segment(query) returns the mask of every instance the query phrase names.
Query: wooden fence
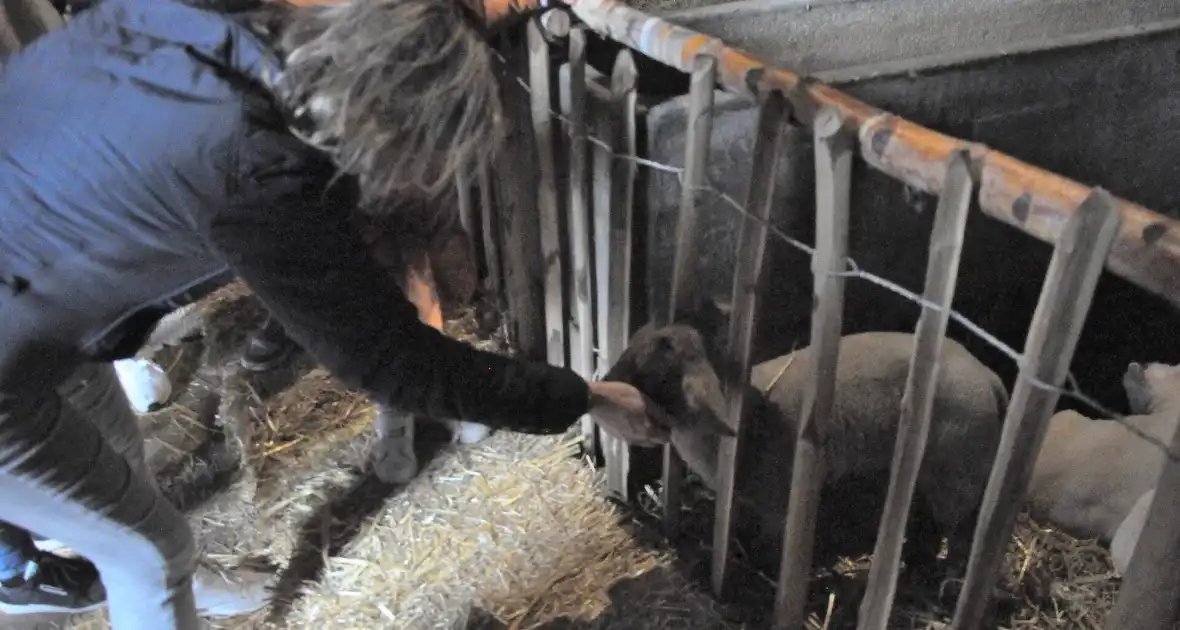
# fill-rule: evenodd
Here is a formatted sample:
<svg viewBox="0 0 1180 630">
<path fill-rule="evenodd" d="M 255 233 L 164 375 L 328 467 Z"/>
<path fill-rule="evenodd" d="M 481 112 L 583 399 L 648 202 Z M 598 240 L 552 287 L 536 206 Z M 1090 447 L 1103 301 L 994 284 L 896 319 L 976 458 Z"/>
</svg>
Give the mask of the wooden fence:
<svg viewBox="0 0 1180 630">
<path fill-rule="evenodd" d="M 701 246 L 696 225 L 699 193 L 704 189 L 715 86 L 749 98 L 760 107 L 733 285 L 728 349 L 739 373 L 726 375 L 729 389 L 749 380 L 751 332 L 773 205 L 774 179 L 787 124 L 809 126 L 814 136 L 816 214 L 811 375 L 804 395 L 775 608 L 776 628 L 802 629 L 818 501 L 826 472 L 815 430 L 833 411 L 838 341 L 841 336 L 852 166 L 857 156 L 876 169 L 939 198 L 931 239 L 921 314 L 902 408 L 889 489 L 859 623 L 861 630 L 885 630 L 895 594 L 907 517 L 930 428 L 932 403 L 970 206 L 974 199 L 985 213 L 1055 246 L 1030 329 L 972 546 L 966 579 L 952 622 L 957 630 L 980 629 L 1030 477 L 1103 267 L 1180 307 L 1180 223 L 973 143 L 938 134 L 782 69 L 771 67 L 712 38 L 661 21 L 609 0 L 581 0 L 574 9 L 594 29 L 667 65 L 691 73 L 687 134 L 670 303 L 650 314 L 657 323 L 670 321 L 695 298 L 693 262 Z M 551 12 L 527 25 L 527 50 L 507 51 L 506 107 L 516 122 L 509 163 L 499 164 L 494 177 L 514 184 L 494 187 L 487 173 L 478 174 L 485 253 L 497 283 L 502 259 L 511 315 L 521 321 L 543 312 L 545 339 L 521 339 L 521 346 L 589 377 L 613 364 L 632 333 L 632 244 L 636 234 L 637 123 L 636 68 L 630 51 L 620 53 L 606 85 L 587 79 L 586 32 L 561 13 Z M 1153 506 L 1109 627 L 1130 630 L 1157 630 L 1175 622 L 1180 597 L 1158 584 L 1176 584 L 1180 573 L 1180 503 L 1160 500 Z M 725 581 L 729 547 L 737 438 L 725 439 L 719 455 L 712 586 L 719 594 Z M 597 433 L 588 418 L 581 425 L 589 443 L 600 439 L 612 491 L 627 496 L 627 445 Z M 671 447 L 665 451 L 664 492 L 665 526 L 676 532 L 684 465 Z M 1160 479 L 1158 496 L 1180 496 L 1180 465 L 1170 460 Z M 563 75 L 551 66 L 550 41 L 568 37 L 569 63 Z M 728 396 L 727 420 L 736 431 L 742 421 L 742 396 Z M 476 225 L 474 201 L 464 196 L 465 224 Z M 1028 198 L 1036 212 L 1015 213 L 1013 200 Z"/>
</svg>

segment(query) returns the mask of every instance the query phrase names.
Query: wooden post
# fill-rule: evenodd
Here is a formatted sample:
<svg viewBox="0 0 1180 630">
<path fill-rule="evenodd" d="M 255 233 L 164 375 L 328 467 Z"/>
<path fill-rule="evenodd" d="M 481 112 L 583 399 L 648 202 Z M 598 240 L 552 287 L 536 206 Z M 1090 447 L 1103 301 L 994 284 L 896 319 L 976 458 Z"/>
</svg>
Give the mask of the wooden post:
<svg viewBox="0 0 1180 630">
<path fill-rule="evenodd" d="M 531 92 L 532 121 L 536 141 L 540 179 L 537 195 L 540 223 L 541 251 L 544 268 L 545 314 L 547 359 L 551 365 L 566 366 L 564 294 L 558 194 L 555 167 L 556 157 L 554 147 L 550 57 L 548 43 L 543 35 L 538 20 L 529 20 L 527 33 L 529 56 L 529 81 Z"/>
<path fill-rule="evenodd" d="M 692 308 L 698 298 L 695 266 L 699 256 L 700 237 L 697 232 L 698 198 L 705 183 L 713 118 L 713 109 L 717 62 L 712 56 L 701 55 L 694 60 L 690 88 L 685 150 L 685 161 L 681 184 L 680 210 L 676 230 L 677 239 L 674 257 L 670 302 L 666 313 L 658 314 L 657 324 L 662 325 L 674 322 L 681 311 Z M 684 463 L 670 444 L 664 450 L 663 490 L 664 524 L 668 536 L 676 536 L 679 531 L 679 520 L 682 501 L 681 492 L 684 476 Z"/>
<path fill-rule="evenodd" d="M 885 630 L 895 596 L 904 538 L 915 487 L 928 440 L 933 403 L 940 372 L 940 359 L 955 288 L 965 230 L 974 188 L 969 159 L 964 153 L 956 153 L 948 160 L 946 179 L 932 230 L 923 298 L 936 307 L 924 306 L 916 327 L 914 348 L 902 403 L 897 439 L 891 467 L 890 484 L 877 538 L 866 591 L 859 617 L 858 630 Z"/>
<path fill-rule="evenodd" d="M 636 67 L 630 50 L 622 50 L 616 58 L 611 79 L 610 113 L 613 117 L 613 146 L 616 154 L 611 162 L 611 196 L 609 214 L 609 246 L 607 318 L 606 326 L 607 346 L 611 365 L 624 352 L 631 334 L 632 245 L 634 217 L 633 207 L 636 166 L 634 159 L 636 151 Z M 627 442 L 602 433 L 600 437 L 607 466 L 608 486 L 625 501 L 629 500 L 630 448 Z"/>
<path fill-rule="evenodd" d="M 619 356 L 611 335 L 611 301 L 616 290 L 612 273 L 612 260 L 621 254 L 613 249 L 612 217 L 615 211 L 614 204 L 619 195 L 615 189 L 623 184 L 615 179 L 614 161 L 618 148 L 620 121 L 608 95 L 605 103 L 591 109 L 594 116 L 595 134 L 601 145 L 596 143 L 593 149 L 592 173 L 594 266 L 596 289 L 598 367 L 600 374 L 605 374 Z M 623 449 L 617 440 L 605 432 L 599 430 L 596 435 L 600 443 L 606 467 L 608 491 L 625 501 L 628 497 L 626 462 L 619 456 Z"/>
<path fill-rule="evenodd" d="M 726 374 L 727 413 L 728 423 L 735 433 L 734 438 L 721 438 L 718 461 L 712 567 L 712 589 L 717 596 L 722 596 L 726 576 L 732 518 L 736 465 L 744 403 L 744 390 L 750 378 L 750 346 L 757 316 L 757 290 L 759 286 L 768 230 L 766 225 L 772 221 L 773 197 L 789 107 L 783 93 L 774 89 L 761 100 L 752 159 L 752 168 L 746 207 L 756 218 L 742 217 L 740 225 L 736 266 L 732 290 L 732 311 L 728 334 L 728 351 L 734 372 Z"/>
<path fill-rule="evenodd" d="M 586 38 L 584 29 L 578 28 L 569 33 L 569 70 L 568 74 L 570 102 L 568 115 L 569 125 L 569 176 L 570 180 L 569 201 L 569 231 L 574 298 L 570 339 L 570 355 L 572 368 L 586 379 L 592 378 L 595 370 L 594 314 L 592 296 L 592 278 L 589 250 L 590 246 L 589 175 L 586 111 L 587 94 L 585 73 L 586 63 L 585 48 Z M 592 454 L 596 451 L 595 426 L 591 417 L 587 415 L 581 419 L 584 452 Z"/>
<path fill-rule="evenodd" d="M 533 128 L 529 95 L 517 82 L 517 78 L 527 72 L 529 59 L 523 47 L 504 40 L 502 54 L 505 59 L 505 72 L 502 76 L 501 91 L 508 134 L 495 165 L 498 222 L 499 226 L 498 242 L 511 245 L 502 250 L 503 284 L 508 323 L 509 340 L 522 356 L 532 360 L 547 360 L 547 353 L 544 314 L 544 288 L 537 202 L 540 175 L 536 140 Z"/>
<path fill-rule="evenodd" d="M 1166 459 L 1156 487 L 1156 491 L 1119 592 L 1118 599 L 1106 625 L 1106 628 L 1128 630 L 1154 630 L 1173 627 L 1180 618 L 1180 599 L 1176 594 L 1176 585 L 1180 583 L 1180 463 L 1174 456 Z M 1170 453 L 1180 453 L 1180 431 L 1176 431 L 1171 440 Z"/>
<path fill-rule="evenodd" d="M 1026 341 L 1021 369 L 1009 405 L 995 463 L 986 489 L 973 543 L 964 587 L 955 612 L 953 626 L 957 630 L 978 630 L 983 624 L 997 576 L 1023 501 L 1036 458 L 1041 448 L 1049 419 L 1059 398 L 1059 393 L 1042 385 L 1059 388 L 1063 384 L 1100 275 L 1121 223 L 1112 196 L 1098 188 L 1074 213 L 1057 243 Z"/>
<path fill-rule="evenodd" d="M 549 41 L 554 41 L 566 37 L 570 34 L 572 21 L 569 14 L 565 11 L 561 9 L 552 9 L 542 13 L 539 17 L 540 23 L 543 28 L 543 33 Z"/>
<path fill-rule="evenodd" d="M 811 571 L 816 516 L 829 463 L 824 460 L 818 426 L 828 424 L 834 407 L 837 363 L 841 335 L 844 298 L 844 273 L 846 264 L 851 178 L 854 138 L 843 129 L 841 115 L 833 109 L 825 109 L 816 115 L 814 125 L 816 187 L 816 251 L 812 263 L 814 286 L 810 354 L 810 373 L 803 399 L 784 537 L 783 555 L 775 604 L 775 630 L 800 630 L 806 618 L 806 599 Z"/>
</svg>

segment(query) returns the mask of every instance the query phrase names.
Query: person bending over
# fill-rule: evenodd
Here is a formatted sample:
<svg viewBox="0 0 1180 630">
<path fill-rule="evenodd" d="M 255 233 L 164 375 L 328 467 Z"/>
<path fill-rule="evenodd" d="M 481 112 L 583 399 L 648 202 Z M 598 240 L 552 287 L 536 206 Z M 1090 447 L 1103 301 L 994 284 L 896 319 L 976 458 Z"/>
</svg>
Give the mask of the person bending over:
<svg viewBox="0 0 1180 630">
<path fill-rule="evenodd" d="M 233 13 L 174 0 L 103 0 L 6 59 L 0 78 L 0 342 L 0 520 L 0 602 L 6 612 L 85 609 L 107 600 L 114 630 L 195 630 L 199 625 L 193 577 L 198 560 L 189 523 L 161 494 L 143 463 L 142 438 L 111 372 L 110 362 L 131 356 L 159 318 L 236 276 L 244 280 L 293 339 L 345 383 L 384 405 L 432 417 L 472 419 L 496 428 L 540 434 L 563 433 L 582 413 L 594 413 L 606 429 L 641 444 L 667 441 L 666 425 L 639 391 L 619 383 L 588 383 L 570 370 L 479 351 L 420 322 L 416 308 L 375 269 L 349 219 L 354 210 L 413 190 L 434 195 L 450 184 L 457 169 L 488 162 L 500 139 L 498 88 L 480 21 L 454 0 L 347 0 L 328 6 L 274 6 Z M 102 579 L 83 562 L 42 564 L 28 531 L 59 541 L 93 563 Z"/>
</svg>

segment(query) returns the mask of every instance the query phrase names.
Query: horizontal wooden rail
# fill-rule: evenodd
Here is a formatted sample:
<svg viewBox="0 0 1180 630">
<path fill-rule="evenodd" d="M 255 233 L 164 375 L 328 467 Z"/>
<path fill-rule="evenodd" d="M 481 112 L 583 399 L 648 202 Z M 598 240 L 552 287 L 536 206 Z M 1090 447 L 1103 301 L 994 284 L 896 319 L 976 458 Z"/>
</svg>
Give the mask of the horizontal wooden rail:
<svg viewBox="0 0 1180 630">
<path fill-rule="evenodd" d="M 954 152 L 967 150 L 972 171 L 979 184 L 979 204 L 985 213 L 1047 243 L 1054 244 L 1077 209 L 1093 192 L 1092 188 L 985 147 L 936 132 L 848 96 L 833 87 L 767 64 L 715 38 L 643 13 L 614 0 L 571 0 L 568 5 L 583 22 L 599 33 L 681 71 L 691 72 L 694 58 L 705 53 L 717 59 L 718 83 L 730 91 L 751 99 L 768 88 L 782 89 L 791 101 L 795 118 L 808 125 L 821 107 L 832 107 L 841 115 L 847 128 L 860 136 L 862 157 L 873 167 L 913 187 L 936 195 L 943 192 L 946 162 Z M 1111 272 L 1180 306 L 1180 222 L 1126 200 L 1113 200 L 1121 216 L 1121 227 L 1106 265 Z M 509 1 L 514 11 L 536 10 L 558 3 L 538 0 L 486 0 L 490 9 Z"/>
</svg>

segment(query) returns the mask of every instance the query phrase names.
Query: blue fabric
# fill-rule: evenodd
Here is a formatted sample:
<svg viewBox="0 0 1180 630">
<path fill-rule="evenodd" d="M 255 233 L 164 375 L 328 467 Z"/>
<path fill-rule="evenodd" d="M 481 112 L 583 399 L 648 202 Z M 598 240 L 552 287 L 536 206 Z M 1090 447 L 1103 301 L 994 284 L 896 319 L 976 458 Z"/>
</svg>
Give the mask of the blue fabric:
<svg viewBox="0 0 1180 630">
<path fill-rule="evenodd" d="M 122 337 L 120 326 L 129 322 L 144 333 L 165 309 L 148 319 L 136 315 L 228 270 L 226 262 L 210 248 L 201 231 L 215 211 L 234 203 L 236 159 L 241 145 L 257 126 L 244 105 L 250 101 L 270 102 L 262 82 L 274 62 L 263 42 L 232 17 L 171 0 L 105 0 L 8 58 L 0 74 L 0 244 L 0 312 L 28 295 L 38 302 L 40 327 L 21 334 L 61 342 L 90 354 L 104 350 L 108 336 Z M 119 346 L 124 353 L 138 349 L 133 341 Z"/>
<path fill-rule="evenodd" d="M 24 572 L 29 561 L 33 559 L 34 543 L 28 533 L 16 527 L 0 522 L 0 581 L 6 581 L 19 576 Z"/>
</svg>

